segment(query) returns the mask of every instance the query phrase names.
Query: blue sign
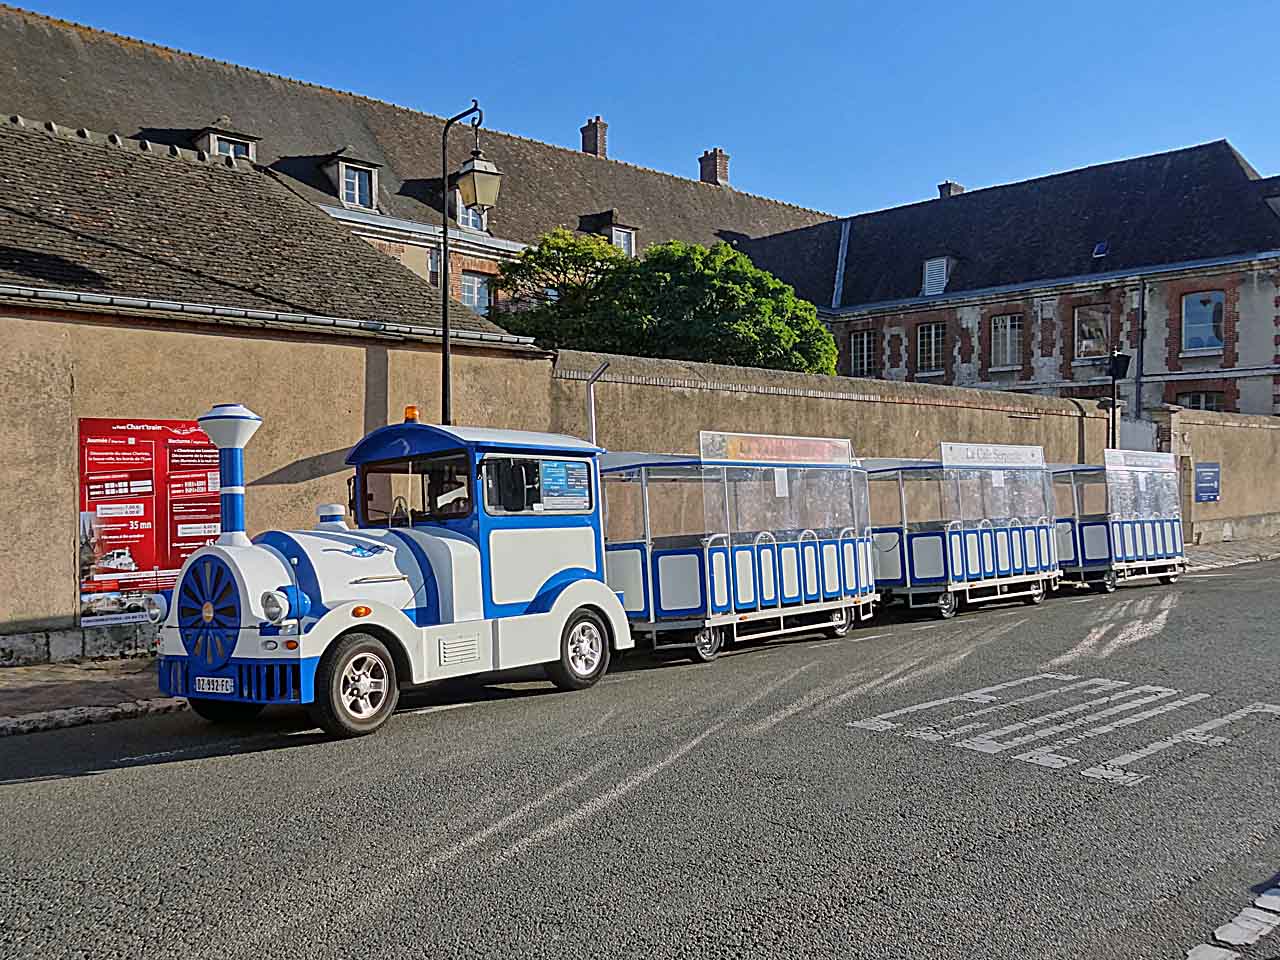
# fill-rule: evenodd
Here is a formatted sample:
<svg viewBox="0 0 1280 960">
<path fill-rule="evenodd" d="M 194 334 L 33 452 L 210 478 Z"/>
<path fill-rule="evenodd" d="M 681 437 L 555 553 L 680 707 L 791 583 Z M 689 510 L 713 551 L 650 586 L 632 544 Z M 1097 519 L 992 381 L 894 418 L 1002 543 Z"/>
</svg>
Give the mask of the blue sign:
<svg viewBox="0 0 1280 960">
<path fill-rule="evenodd" d="M 1194 495 L 1195 503 L 1220 501 L 1221 483 L 1221 473 L 1220 462 L 1197 462 L 1195 466 Z"/>
<path fill-rule="evenodd" d="M 590 509 L 589 468 L 585 462 L 543 460 L 540 464 L 541 500 L 542 509 L 581 511 Z"/>
</svg>

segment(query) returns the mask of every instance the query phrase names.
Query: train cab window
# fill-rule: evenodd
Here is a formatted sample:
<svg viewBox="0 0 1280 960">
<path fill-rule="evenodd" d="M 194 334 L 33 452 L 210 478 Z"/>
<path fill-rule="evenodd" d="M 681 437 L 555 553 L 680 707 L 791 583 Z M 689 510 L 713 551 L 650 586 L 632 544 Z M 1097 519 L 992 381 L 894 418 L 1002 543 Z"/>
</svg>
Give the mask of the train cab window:
<svg viewBox="0 0 1280 960">
<path fill-rule="evenodd" d="M 587 513 L 592 508 L 589 464 L 581 461 L 510 457 L 489 457 L 483 461 L 483 481 L 487 513 L 497 515 L 529 512 L 546 513 Z"/>
<path fill-rule="evenodd" d="M 400 526 L 465 518 L 472 513 L 469 458 L 463 453 L 413 458 L 367 465 L 362 470 L 362 486 L 365 493 L 365 516 L 371 525 Z"/>
</svg>

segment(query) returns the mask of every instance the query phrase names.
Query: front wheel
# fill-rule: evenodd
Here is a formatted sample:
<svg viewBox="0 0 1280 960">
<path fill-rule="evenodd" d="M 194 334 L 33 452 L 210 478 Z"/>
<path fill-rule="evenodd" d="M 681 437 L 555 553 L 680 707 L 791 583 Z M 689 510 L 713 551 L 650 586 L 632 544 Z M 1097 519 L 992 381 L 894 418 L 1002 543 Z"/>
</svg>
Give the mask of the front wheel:
<svg viewBox="0 0 1280 960">
<path fill-rule="evenodd" d="M 367 735 L 379 729 L 392 715 L 398 702 L 399 690 L 394 661 L 386 646 L 373 635 L 353 632 L 341 638 L 331 646 L 320 660 L 315 679 L 315 700 L 309 708 L 313 721 L 331 736 L 346 738 Z"/>
<path fill-rule="evenodd" d="M 1029 605 L 1039 605 L 1045 600 L 1046 594 L 1045 585 L 1043 581 L 1035 581 L 1031 586 L 1029 594 L 1023 598 L 1024 602 Z"/>
<path fill-rule="evenodd" d="M 851 608 L 845 608 L 839 612 L 839 619 L 824 630 L 825 635 L 835 639 L 839 639 L 848 635 L 853 625 L 853 613 Z"/>
<path fill-rule="evenodd" d="M 1175 573 L 1175 574 L 1164 575 L 1159 577 L 1159 581 L 1163 584 L 1168 585 L 1172 585 L 1178 581 L 1180 574 Z"/>
<path fill-rule="evenodd" d="M 958 611 L 959 604 L 957 594 L 951 591 L 946 591 L 939 595 L 937 601 L 937 610 L 939 618 L 946 620 L 954 617 Z"/>
<path fill-rule="evenodd" d="M 586 608 L 579 608 L 569 619 L 562 632 L 560 659 L 545 666 L 547 677 L 559 688 L 568 691 L 585 689 L 594 685 L 607 671 L 610 659 L 610 650 L 607 629 L 598 615 Z"/>
<path fill-rule="evenodd" d="M 206 698 L 188 698 L 188 703 L 192 710 L 203 719 L 212 724 L 232 724 L 249 722 L 258 716 L 264 708 L 264 704 L 247 702 L 219 700 Z"/>
</svg>

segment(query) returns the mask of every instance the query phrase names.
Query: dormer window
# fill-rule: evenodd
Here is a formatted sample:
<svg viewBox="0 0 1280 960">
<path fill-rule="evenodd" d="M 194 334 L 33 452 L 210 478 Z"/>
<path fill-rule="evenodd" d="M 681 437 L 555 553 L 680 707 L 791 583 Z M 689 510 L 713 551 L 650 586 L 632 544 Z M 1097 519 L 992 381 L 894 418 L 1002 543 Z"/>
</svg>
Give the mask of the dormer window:
<svg viewBox="0 0 1280 960">
<path fill-rule="evenodd" d="M 213 139 L 216 155 L 252 159 L 252 142 L 241 140 L 221 135 L 214 135 Z"/>
<path fill-rule="evenodd" d="M 378 190 L 378 163 L 363 159 L 354 153 L 348 145 L 325 158 L 322 166 L 332 182 L 343 205 L 348 208 L 376 210 Z"/>
<path fill-rule="evenodd" d="M 929 259 L 924 262 L 922 294 L 926 296 L 941 294 L 945 291 L 949 278 L 951 258 L 943 256 Z"/>
<path fill-rule="evenodd" d="M 456 189 L 453 194 L 453 203 L 456 221 L 464 228 L 482 232 L 487 230 L 487 211 L 472 207 L 462 206 L 461 195 Z"/>
<path fill-rule="evenodd" d="M 373 184 L 374 170 L 347 163 L 342 163 L 342 202 L 347 205 L 368 208 L 372 208 Z"/>
<path fill-rule="evenodd" d="M 628 257 L 635 257 L 635 231 L 629 228 L 621 227 L 611 227 L 610 238 L 612 245 L 618 248 Z"/>
<path fill-rule="evenodd" d="M 221 115 L 209 126 L 197 132 L 193 146 L 209 155 L 247 159 L 256 163 L 256 145 L 260 138 L 237 129 L 228 115 Z"/>
</svg>

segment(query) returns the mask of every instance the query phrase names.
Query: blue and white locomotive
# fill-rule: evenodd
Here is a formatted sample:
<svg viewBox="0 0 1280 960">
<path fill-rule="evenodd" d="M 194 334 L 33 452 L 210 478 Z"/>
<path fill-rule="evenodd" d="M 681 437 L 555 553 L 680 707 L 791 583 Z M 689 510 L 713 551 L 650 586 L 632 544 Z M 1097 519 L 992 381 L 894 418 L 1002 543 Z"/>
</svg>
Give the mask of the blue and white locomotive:
<svg viewBox="0 0 1280 960">
<path fill-rule="evenodd" d="M 606 584 L 597 446 L 565 435 L 422 424 L 410 407 L 404 422 L 374 430 L 350 451 L 353 528 L 340 505 L 322 505 L 313 531 L 267 531 L 250 540 L 245 534 L 243 450 L 262 420 L 244 406 L 224 403 L 198 419 L 220 451 L 222 530 L 216 542 L 196 552 L 183 567 L 162 631 L 159 683 L 168 695 L 187 697 L 194 711 L 210 721 L 249 720 L 268 704 L 306 704 L 319 726 L 337 736 L 373 733 L 393 714 L 401 686 L 541 663 L 551 681 L 563 689 L 583 689 L 596 683 L 608 668 L 611 653 L 634 646 L 621 600 Z"/>
</svg>

